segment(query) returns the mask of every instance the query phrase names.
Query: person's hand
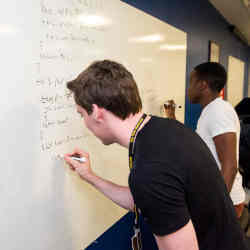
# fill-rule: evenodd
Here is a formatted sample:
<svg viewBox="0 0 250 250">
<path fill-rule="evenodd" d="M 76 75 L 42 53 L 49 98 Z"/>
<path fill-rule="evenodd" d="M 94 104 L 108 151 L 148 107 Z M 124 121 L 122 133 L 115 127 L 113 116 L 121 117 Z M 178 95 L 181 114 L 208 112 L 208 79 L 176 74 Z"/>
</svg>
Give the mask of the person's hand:
<svg viewBox="0 0 250 250">
<path fill-rule="evenodd" d="M 69 153 L 64 155 L 64 159 L 71 169 L 71 170 L 76 171 L 79 175 L 79 176 L 85 180 L 88 180 L 89 177 L 93 175 L 93 173 L 90 166 L 89 154 L 79 149 L 75 149 L 72 153 Z M 87 160 L 84 162 L 80 162 L 71 158 L 73 156 L 74 156 L 76 155 L 79 157 L 83 157 Z"/>
<path fill-rule="evenodd" d="M 165 103 L 164 104 L 164 108 L 166 117 L 173 119 L 177 119 L 175 117 L 175 111 L 176 105 L 174 101 L 175 100 L 169 100 Z"/>
</svg>

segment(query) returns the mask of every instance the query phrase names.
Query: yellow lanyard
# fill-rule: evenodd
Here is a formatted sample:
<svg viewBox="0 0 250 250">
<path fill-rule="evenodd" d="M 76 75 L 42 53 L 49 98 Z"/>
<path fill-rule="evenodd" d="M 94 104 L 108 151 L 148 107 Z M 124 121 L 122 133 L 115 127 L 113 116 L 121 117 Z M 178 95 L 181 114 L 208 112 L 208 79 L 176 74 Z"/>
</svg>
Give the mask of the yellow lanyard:
<svg viewBox="0 0 250 250">
<path fill-rule="evenodd" d="M 140 127 L 144 121 L 147 115 L 144 113 L 140 119 L 137 123 L 135 127 L 132 132 L 130 139 L 129 150 L 129 167 L 131 171 L 133 167 L 134 155 L 134 148 L 135 138 L 138 131 Z M 135 218 L 135 222 L 134 224 L 135 228 L 139 228 L 139 213 L 138 209 L 135 203 L 134 208 Z"/>
</svg>

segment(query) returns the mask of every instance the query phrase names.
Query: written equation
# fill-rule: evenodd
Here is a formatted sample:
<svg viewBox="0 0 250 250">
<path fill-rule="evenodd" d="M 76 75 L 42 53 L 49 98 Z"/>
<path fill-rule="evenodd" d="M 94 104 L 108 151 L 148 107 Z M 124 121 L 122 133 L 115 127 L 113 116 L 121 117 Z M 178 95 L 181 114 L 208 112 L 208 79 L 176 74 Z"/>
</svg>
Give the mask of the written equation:
<svg viewBox="0 0 250 250">
<path fill-rule="evenodd" d="M 42 151 L 57 150 L 67 144 L 76 143 L 86 137 L 80 118 L 77 114 L 73 97 L 66 87 L 67 82 L 75 78 L 81 64 L 86 60 L 86 56 L 95 48 L 96 43 L 96 39 L 99 35 L 103 36 L 106 28 L 101 26 L 90 26 L 80 21 L 81 17 L 94 14 L 102 9 L 104 5 L 104 0 L 76 0 L 73 8 L 70 0 L 61 0 L 59 6 L 54 4 L 48 0 L 44 0 L 40 2 L 41 16 L 40 23 L 41 27 L 40 42 L 40 60 L 38 64 L 39 72 L 39 77 L 34 81 L 34 86 L 39 94 L 38 99 L 40 110 L 40 143 Z"/>
</svg>

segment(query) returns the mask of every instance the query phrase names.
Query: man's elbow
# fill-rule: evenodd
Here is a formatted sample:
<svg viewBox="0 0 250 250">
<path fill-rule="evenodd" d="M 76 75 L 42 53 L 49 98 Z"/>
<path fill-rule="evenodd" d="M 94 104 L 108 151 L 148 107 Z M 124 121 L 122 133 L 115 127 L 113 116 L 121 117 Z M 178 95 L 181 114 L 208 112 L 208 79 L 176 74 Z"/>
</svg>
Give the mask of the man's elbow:
<svg viewBox="0 0 250 250">
<path fill-rule="evenodd" d="M 237 163 L 227 162 L 229 163 L 226 163 L 222 164 L 222 172 L 223 176 L 227 176 L 231 178 L 230 179 L 235 177 L 238 171 Z"/>
<path fill-rule="evenodd" d="M 231 178 L 234 182 L 234 180 L 238 171 L 238 169 L 237 164 L 232 164 L 231 167 L 230 171 L 231 169 L 230 173 L 231 171 Z"/>
<path fill-rule="evenodd" d="M 233 164 L 232 163 L 228 164 L 223 164 L 222 167 L 222 175 L 224 178 L 224 180 L 226 184 L 228 191 L 231 192 L 232 187 L 237 173 L 238 171 L 237 164 Z"/>
<path fill-rule="evenodd" d="M 233 167 L 231 171 L 231 177 L 232 185 L 234 181 L 238 171 L 238 168 L 237 167 Z"/>
</svg>

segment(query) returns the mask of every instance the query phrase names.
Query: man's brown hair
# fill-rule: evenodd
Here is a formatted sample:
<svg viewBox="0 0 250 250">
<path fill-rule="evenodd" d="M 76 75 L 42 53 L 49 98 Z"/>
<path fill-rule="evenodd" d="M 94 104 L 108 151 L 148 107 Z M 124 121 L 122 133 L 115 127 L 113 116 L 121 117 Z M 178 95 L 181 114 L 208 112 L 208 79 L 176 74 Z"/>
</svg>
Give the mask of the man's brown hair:
<svg viewBox="0 0 250 250">
<path fill-rule="evenodd" d="M 111 112 L 123 120 L 131 114 L 137 114 L 142 108 L 142 103 L 137 86 L 132 74 L 122 65 L 116 62 L 108 60 L 104 60 L 102 61 L 97 61 L 93 63 L 74 80 L 67 83 L 67 88 L 73 92 L 75 101 L 77 104 L 86 110 L 88 114 L 92 114 L 92 105 L 95 104 Z"/>
</svg>

